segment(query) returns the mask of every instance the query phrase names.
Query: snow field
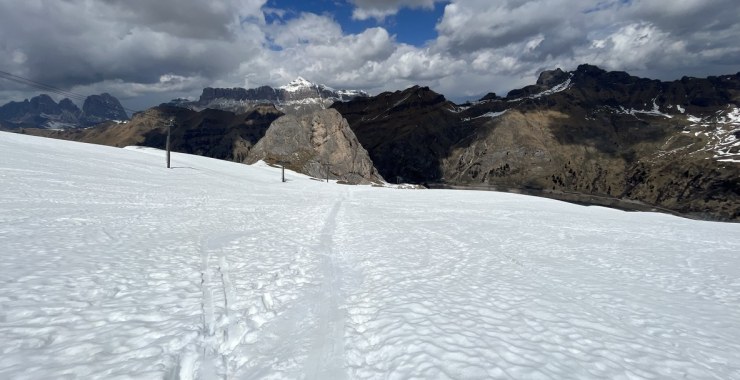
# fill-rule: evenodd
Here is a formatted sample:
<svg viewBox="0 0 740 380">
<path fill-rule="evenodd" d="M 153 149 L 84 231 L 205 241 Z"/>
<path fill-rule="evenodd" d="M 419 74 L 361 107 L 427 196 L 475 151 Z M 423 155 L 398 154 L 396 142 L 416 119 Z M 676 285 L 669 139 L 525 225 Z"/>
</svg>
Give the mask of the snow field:
<svg viewBox="0 0 740 380">
<path fill-rule="evenodd" d="M 173 153 L 173 170 L 164 169 L 164 152 L 145 148 L 120 149 L 0 133 L 0 256 L 0 378 L 274 379 L 549 378 L 591 379 L 596 378 L 740 378 L 740 225 L 702 222 L 657 214 L 624 212 L 517 195 L 488 192 L 408 190 L 327 184 L 287 172 L 288 183 L 280 183 L 280 170 L 261 164 L 250 166 Z"/>
</svg>

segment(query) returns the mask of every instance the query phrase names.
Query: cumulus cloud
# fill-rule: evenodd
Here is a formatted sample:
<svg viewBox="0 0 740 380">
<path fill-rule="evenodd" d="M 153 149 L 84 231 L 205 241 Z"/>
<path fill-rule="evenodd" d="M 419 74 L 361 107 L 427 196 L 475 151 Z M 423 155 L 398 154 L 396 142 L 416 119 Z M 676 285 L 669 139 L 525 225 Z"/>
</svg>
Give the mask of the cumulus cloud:
<svg viewBox="0 0 740 380">
<path fill-rule="evenodd" d="M 267 62 L 279 62 L 279 64 L 266 68 L 271 84 L 284 83 L 298 75 L 324 83 L 342 85 L 338 77 L 348 78 L 347 73 L 363 72 L 374 64 L 386 61 L 399 46 L 386 29 L 379 27 L 369 28 L 357 34 L 344 34 L 339 24 L 329 16 L 305 13 L 296 18 L 270 26 L 267 36 L 272 41 L 274 49 L 264 53 L 265 65 L 271 65 Z M 241 72 L 245 76 L 254 71 L 254 65 L 242 66 Z M 366 81 L 362 86 L 368 86 Z"/>
<path fill-rule="evenodd" d="M 163 73 L 174 72 L 183 75 L 199 75 L 215 77 L 226 72 L 239 62 L 243 53 L 234 52 L 234 45 L 238 43 L 243 51 L 260 50 L 261 38 L 260 28 L 251 28 L 251 38 L 242 38 L 243 33 L 227 30 L 241 25 L 235 15 L 246 9 L 245 17 L 255 12 L 249 7 L 241 8 L 245 1 L 214 2 L 185 11 L 176 11 L 183 7 L 175 2 L 118 1 L 88 2 L 77 0 L 54 2 L 14 2 L 3 0 L 0 4 L 0 18 L 5 42 L 0 48 L 5 57 L 10 50 L 14 57 L 24 57 L 23 62 L 8 66 L 32 78 L 60 86 L 93 83 L 108 79 L 147 83 L 155 83 Z M 196 24 L 188 12 L 195 12 L 204 23 Z M 173 7 L 173 11 L 167 16 L 162 4 Z"/>
<path fill-rule="evenodd" d="M 432 9 L 435 3 L 444 1 L 438 0 L 349 0 L 355 7 L 352 18 L 360 20 L 365 20 L 373 18 L 377 20 L 382 20 L 388 16 L 396 14 L 400 9 L 405 7 L 410 8 L 421 8 Z"/>
<path fill-rule="evenodd" d="M 698 0 L 684 0 L 667 3 L 645 0 L 592 2 L 584 0 L 505 0 L 493 2 L 485 0 L 458 0 L 446 5 L 443 17 L 437 26 L 438 36 L 434 48 L 469 61 L 471 70 L 460 77 L 479 76 L 480 80 L 467 82 L 473 88 L 491 78 L 508 83 L 518 82 L 518 78 L 527 78 L 530 84 L 540 70 L 558 67 L 571 70 L 581 63 L 597 64 L 607 69 L 629 71 L 633 74 L 671 79 L 686 75 L 710 75 L 737 71 L 740 66 L 737 60 L 740 48 L 732 41 L 740 37 L 740 25 L 736 22 L 740 12 L 731 0 L 707 2 Z M 453 92 L 464 93 L 464 89 L 450 88 Z"/>
</svg>

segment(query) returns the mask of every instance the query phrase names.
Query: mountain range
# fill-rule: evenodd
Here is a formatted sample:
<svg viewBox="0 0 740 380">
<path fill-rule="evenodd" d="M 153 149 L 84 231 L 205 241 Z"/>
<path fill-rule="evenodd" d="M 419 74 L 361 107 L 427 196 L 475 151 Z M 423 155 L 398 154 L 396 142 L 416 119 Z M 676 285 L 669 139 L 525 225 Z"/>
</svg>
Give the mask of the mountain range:
<svg viewBox="0 0 740 380">
<path fill-rule="evenodd" d="M 84 130 L 50 131 L 26 129 L 26 133 L 119 146 L 137 144 L 163 148 L 167 120 L 174 118 L 173 136 L 174 150 L 243 162 L 264 161 L 285 163 L 288 167 L 321 178 L 324 174 L 353 183 L 374 183 L 383 179 L 446 188 L 474 188 L 520 192 L 578 202 L 631 209 L 660 210 L 698 218 L 739 221 L 740 213 L 740 74 L 701 78 L 688 78 L 667 82 L 635 77 L 623 72 L 609 72 L 587 64 L 569 72 L 558 69 L 542 72 L 535 84 L 509 92 L 505 97 L 491 93 L 474 102 L 456 104 L 425 86 L 371 96 L 357 91 L 337 91 L 299 79 L 284 87 L 248 89 L 204 89 L 199 101 L 179 100 L 136 114 L 127 125 L 110 123 Z"/>
<path fill-rule="evenodd" d="M 107 93 L 97 95 L 87 96 L 81 109 L 69 99 L 64 97 L 58 104 L 49 96 L 44 94 L 19 102 L 10 102 L 0 107 L 0 125 L 6 129 L 31 128 L 61 129 L 87 127 L 111 120 L 120 121 L 128 120 L 128 116 L 118 99 Z"/>
<path fill-rule="evenodd" d="M 512 91 L 504 97 L 490 94 L 475 102 L 457 105 L 426 87 L 416 87 L 333 105 L 347 120 L 384 178 L 442 186 L 459 186 L 518 191 L 576 201 L 632 208 L 640 204 L 679 212 L 685 215 L 736 220 L 740 217 L 740 74 L 703 78 L 689 78 L 668 82 L 635 77 L 623 72 L 608 72 L 592 65 L 582 65 L 572 72 L 557 70 L 542 72 L 536 84 Z"/>
<path fill-rule="evenodd" d="M 366 92 L 357 90 L 337 90 L 322 84 L 315 84 L 299 76 L 287 85 L 275 88 L 268 86 L 248 89 L 240 88 L 205 88 L 197 101 L 191 101 L 184 99 L 176 99 L 167 104 L 199 111 L 210 108 L 240 113 L 248 112 L 255 105 L 268 103 L 273 104 L 282 112 L 295 114 L 300 113 L 304 114 L 321 109 L 327 108 L 337 101 L 341 102 L 369 96 Z"/>
</svg>

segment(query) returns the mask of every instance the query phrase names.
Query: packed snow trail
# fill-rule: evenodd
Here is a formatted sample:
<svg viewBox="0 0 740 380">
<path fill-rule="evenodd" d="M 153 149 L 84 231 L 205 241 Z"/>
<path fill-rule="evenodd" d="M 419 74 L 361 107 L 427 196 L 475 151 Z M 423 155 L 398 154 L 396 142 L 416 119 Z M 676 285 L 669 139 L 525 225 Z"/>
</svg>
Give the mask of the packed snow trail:
<svg viewBox="0 0 740 380">
<path fill-rule="evenodd" d="M 699 222 L 661 214 L 631 213 L 517 195 L 488 192 L 402 190 L 322 183 L 294 173 L 286 173 L 289 182 L 280 183 L 280 170 L 261 164 L 249 166 L 174 153 L 172 170 L 165 169 L 162 151 L 144 148 L 120 149 L 0 133 L 0 322 L 0 378 L 274 379 L 539 378 L 662 378 L 727 379 L 740 377 L 740 224 Z"/>
</svg>

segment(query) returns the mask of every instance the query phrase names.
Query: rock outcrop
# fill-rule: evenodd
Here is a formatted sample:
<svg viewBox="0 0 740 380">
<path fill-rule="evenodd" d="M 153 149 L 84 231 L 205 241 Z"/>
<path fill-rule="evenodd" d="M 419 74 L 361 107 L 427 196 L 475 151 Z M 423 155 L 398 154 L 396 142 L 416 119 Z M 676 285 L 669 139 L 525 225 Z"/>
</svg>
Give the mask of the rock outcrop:
<svg viewBox="0 0 740 380">
<path fill-rule="evenodd" d="M 83 123 L 86 125 L 94 125 L 106 121 L 113 120 L 118 121 L 129 120 L 128 115 L 118 99 L 107 93 L 102 93 L 104 94 L 88 96 L 85 101 L 82 109 L 83 117 Z"/>
<path fill-rule="evenodd" d="M 334 109 L 316 111 L 310 114 L 298 116 L 294 115 L 286 115 L 274 121 L 264 136 L 254 147 L 249 154 L 247 163 L 253 163 L 259 160 L 263 160 L 269 163 L 284 163 L 287 168 L 319 178 L 327 177 L 327 167 L 330 178 L 352 183 L 371 183 L 384 181 L 374 166 L 367 152 L 359 142 L 345 119 Z"/>
</svg>

